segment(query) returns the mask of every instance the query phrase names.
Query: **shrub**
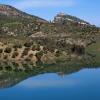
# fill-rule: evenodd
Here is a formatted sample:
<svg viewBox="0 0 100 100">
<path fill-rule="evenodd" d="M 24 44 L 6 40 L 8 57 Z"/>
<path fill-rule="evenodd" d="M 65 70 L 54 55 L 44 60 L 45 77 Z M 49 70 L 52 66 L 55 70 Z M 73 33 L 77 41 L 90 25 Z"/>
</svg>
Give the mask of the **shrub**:
<svg viewBox="0 0 100 100">
<path fill-rule="evenodd" d="M 29 58 L 32 58 L 33 56 L 33 54 L 29 54 Z"/>
<path fill-rule="evenodd" d="M 48 49 L 45 45 L 43 48 L 44 51 L 47 51 Z"/>
<path fill-rule="evenodd" d="M 4 69 L 2 68 L 4 67 L 0 66 L 0 71 Z"/>
<path fill-rule="evenodd" d="M 23 56 L 28 55 L 28 51 L 24 50 L 22 54 Z"/>
<path fill-rule="evenodd" d="M 32 60 L 30 58 L 26 58 L 25 60 L 26 62 L 30 62 Z"/>
<path fill-rule="evenodd" d="M 40 51 L 40 45 L 36 45 L 36 50 L 39 51 Z"/>
<path fill-rule="evenodd" d="M 33 45 L 32 48 L 33 51 L 37 50 L 36 49 L 36 45 Z"/>
<path fill-rule="evenodd" d="M 81 45 L 73 45 L 71 49 L 71 52 L 76 54 L 81 55 L 85 53 L 85 47 Z"/>
<path fill-rule="evenodd" d="M 55 49 L 51 47 L 48 47 L 48 49 L 52 54 L 55 50 Z"/>
<path fill-rule="evenodd" d="M 44 46 L 43 48 L 43 52 L 46 54 L 47 54 L 48 48 Z"/>
<path fill-rule="evenodd" d="M 19 66 L 19 64 L 15 62 L 12 62 L 12 64 L 14 68 L 18 68 Z"/>
<path fill-rule="evenodd" d="M 25 48 L 22 54 L 22 57 L 28 55 L 29 48 Z"/>
<path fill-rule="evenodd" d="M 0 53 L 4 52 L 3 51 L 3 49 L 0 49 Z"/>
<path fill-rule="evenodd" d="M 35 50 L 40 51 L 40 45 L 34 45 L 33 47 L 32 45 L 32 50 L 35 51 Z"/>
<path fill-rule="evenodd" d="M 4 55 L 4 59 L 7 59 L 9 57 L 6 55 Z"/>
<path fill-rule="evenodd" d="M 12 58 L 16 58 L 19 54 L 18 52 L 14 52 L 12 56 Z"/>
<path fill-rule="evenodd" d="M 31 42 L 27 42 L 23 45 L 26 47 L 31 47 L 33 43 Z"/>
<path fill-rule="evenodd" d="M 13 48 L 22 48 L 22 45 L 20 44 L 17 44 L 13 45 Z"/>
<path fill-rule="evenodd" d="M 31 48 L 27 47 L 23 50 L 29 51 L 30 49 Z"/>
<path fill-rule="evenodd" d="M 18 49 L 19 48 L 14 48 L 14 51 L 17 51 Z"/>
<path fill-rule="evenodd" d="M 12 49 L 10 47 L 6 47 L 4 51 L 6 53 L 11 53 Z"/>
<path fill-rule="evenodd" d="M 4 68 L 8 71 L 11 71 L 12 69 L 12 67 L 8 65 Z"/>
<path fill-rule="evenodd" d="M 43 57 L 43 52 L 41 51 L 37 53 L 36 53 L 35 57 L 36 56 L 38 60 L 41 60 L 42 55 Z"/>
<path fill-rule="evenodd" d="M 60 56 L 61 52 L 58 50 L 57 49 L 55 56 L 58 57 Z"/>
</svg>

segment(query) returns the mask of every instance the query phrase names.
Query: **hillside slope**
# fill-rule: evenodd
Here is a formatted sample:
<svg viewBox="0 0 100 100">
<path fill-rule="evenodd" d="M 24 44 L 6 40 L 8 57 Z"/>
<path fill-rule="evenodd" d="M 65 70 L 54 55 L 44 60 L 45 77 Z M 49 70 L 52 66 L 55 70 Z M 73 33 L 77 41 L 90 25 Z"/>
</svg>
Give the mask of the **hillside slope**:
<svg viewBox="0 0 100 100">
<path fill-rule="evenodd" d="M 43 19 L 36 16 L 30 15 L 15 8 L 11 6 L 7 5 L 0 4 L 0 33 L 6 35 L 4 34 L 13 35 L 17 35 L 21 33 L 22 34 L 28 34 L 34 32 L 36 29 L 37 31 L 37 25 L 40 23 L 48 23 L 47 21 Z"/>
<path fill-rule="evenodd" d="M 100 43 L 100 28 L 97 27 L 79 18 L 66 14 L 60 13 L 55 16 L 53 21 L 49 22 L 41 18 L 31 15 L 27 14 L 12 7 L 7 5 L 0 5 L 0 60 L 3 61 L 18 61 L 22 62 L 25 61 L 32 62 L 34 66 L 35 65 L 39 62 L 46 63 L 56 63 L 62 61 L 64 61 L 75 64 L 76 62 L 80 62 L 83 64 L 92 64 L 96 63 L 96 64 L 100 65 L 98 59 L 96 58 L 100 58 L 100 52 L 96 50 L 98 49 L 99 51 L 100 46 L 97 45 Z M 94 49 L 93 52 L 89 49 L 91 48 Z M 98 47 L 98 48 L 95 47 L 99 46 Z"/>
</svg>

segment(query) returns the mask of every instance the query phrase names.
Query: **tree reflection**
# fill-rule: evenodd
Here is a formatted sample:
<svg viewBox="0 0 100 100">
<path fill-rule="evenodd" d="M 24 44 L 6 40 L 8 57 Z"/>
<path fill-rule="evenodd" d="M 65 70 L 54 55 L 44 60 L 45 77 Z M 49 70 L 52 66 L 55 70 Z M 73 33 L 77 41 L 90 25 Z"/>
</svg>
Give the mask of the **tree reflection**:
<svg viewBox="0 0 100 100">
<path fill-rule="evenodd" d="M 84 68 L 100 68 L 98 67 L 88 66 L 88 64 L 84 66 L 84 63 L 77 63 L 73 62 L 73 65 L 71 62 L 71 64 L 67 62 L 61 62 L 54 64 L 43 64 L 40 62 L 39 64 L 39 61 L 37 66 L 33 66 L 32 63 L 22 62 L 24 63 L 16 62 L 3 62 L 1 63 L 0 64 L 0 88 L 6 88 L 11 87 L 28 78 L 32 76 L 35 76 L 40 74 L 51 73 L 56 73 L 61 76 L 64 77 L 62 76 L 67 75 L 73 73 L 74 73 Z"/>
</svg>

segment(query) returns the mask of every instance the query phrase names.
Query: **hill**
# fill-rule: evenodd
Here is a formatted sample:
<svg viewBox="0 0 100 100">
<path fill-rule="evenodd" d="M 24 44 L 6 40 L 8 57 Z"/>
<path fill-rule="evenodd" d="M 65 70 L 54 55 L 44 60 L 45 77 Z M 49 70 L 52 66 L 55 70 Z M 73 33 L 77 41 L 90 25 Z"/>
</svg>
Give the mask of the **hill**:
<svg viewBox="0 0 100 100">
<path fill-rule="evenodd" d="M 15 8 L 8 5 L 0 5 L 0 60 L 3 61 L 18 61 L 22 62 L 25 61 L 32 62 L 35 67 L 38 62 L 47 63 L 56 63 L 59 61 L 77 62 L 89 63 L 91 62 L 95 64 L 95 63 L 99 65 L 99 61 L 98 60 L 100 57 L 100 53 L 99 48 L 100 50 L 100 45 L 98 45 L 100 42 L 100 28 L 90 24 L 90 23 L 74 16 L 62 13 L 58 14 L 55 16 L 53 21 L 49 22 L 44 19 L 40 18 L 36 16 L 30 15 Z"/>
</svg>

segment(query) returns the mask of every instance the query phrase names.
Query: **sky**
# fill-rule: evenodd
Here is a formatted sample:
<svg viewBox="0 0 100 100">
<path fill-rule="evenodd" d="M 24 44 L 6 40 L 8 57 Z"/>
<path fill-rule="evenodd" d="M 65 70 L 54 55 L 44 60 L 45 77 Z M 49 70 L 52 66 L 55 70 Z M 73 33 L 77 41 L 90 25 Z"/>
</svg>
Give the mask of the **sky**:
<svg viewBox="0 0 100 100">
<path fill-rule="evenodd" d="M 0 0 L 1 5 L 2 4 L 5 4 L 13 6 L 21 10 L 30 14 L 35 15 L 48 20 L 48 21 L 52 20 L 54 16 L 58 13 L 62 12 L 67 14 L 75 16 L 85 20 L 86 21 L 90 22 L 90 23 L 100 27 L 100 0 Z"/>
</svg>

